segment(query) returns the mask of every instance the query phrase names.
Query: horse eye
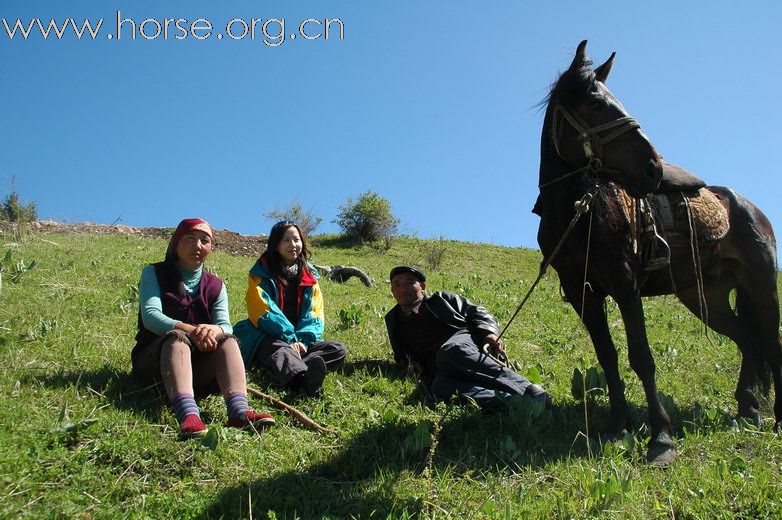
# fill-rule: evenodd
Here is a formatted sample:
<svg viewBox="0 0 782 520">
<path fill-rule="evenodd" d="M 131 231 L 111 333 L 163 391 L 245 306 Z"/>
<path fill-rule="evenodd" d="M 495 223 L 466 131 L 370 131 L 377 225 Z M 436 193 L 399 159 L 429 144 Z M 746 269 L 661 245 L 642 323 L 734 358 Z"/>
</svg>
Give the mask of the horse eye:
<svg viewBox="0 0 782 520">
<path fill-rule="evenodd" d="M 588 107 L 590 110 L 597 111 L 602 110 L 606 105 L 603 101 L 598 99 L 594 99 L 588 103 Z"/>
</svg>

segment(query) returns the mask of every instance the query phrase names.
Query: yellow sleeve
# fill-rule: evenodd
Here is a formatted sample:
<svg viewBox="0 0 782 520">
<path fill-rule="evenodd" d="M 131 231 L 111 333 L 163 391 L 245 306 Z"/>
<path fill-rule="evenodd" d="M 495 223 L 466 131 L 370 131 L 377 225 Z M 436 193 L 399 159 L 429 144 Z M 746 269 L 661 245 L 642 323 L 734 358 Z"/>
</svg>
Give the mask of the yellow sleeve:
<svg viewBox="0 0 782 520">
<path fill-rule="evenodd" d="M 254 275 L 248 275 L 248 286 L 246 294 L 246 303 L 249 321 L 256 327 L 258 327 L 258 320 L 269 312 L 270 307 L 265 297 L 264 292 L 260 285 L 261 277 Z"/>
<path fill-rule="evenodd" d="M 317 281 L 313 287 L 312 295 L 312 299 L 311 316 L 324 322 L 324 308 L 322 292 L 321 292 L 319 284 L 318 285 Z"/>
</svg>

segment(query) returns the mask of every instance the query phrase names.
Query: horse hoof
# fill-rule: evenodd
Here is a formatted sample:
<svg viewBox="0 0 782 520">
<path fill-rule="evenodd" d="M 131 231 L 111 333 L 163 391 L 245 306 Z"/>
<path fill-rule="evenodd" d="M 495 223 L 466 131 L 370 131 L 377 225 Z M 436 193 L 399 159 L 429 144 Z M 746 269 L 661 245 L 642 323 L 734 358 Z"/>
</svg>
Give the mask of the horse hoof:
<svg viewBox="0 0 782 520">
<path fill-rule="evenodd" d="M 740 410 L 739 417 L 744 419 L 751 424 L 759 428 L 762 424 L 762 419 L 759 412 L 756 408 L 751 407 L 747 410 Z"/>
<path fill-rule="evenodd" d="M 780 420 L 775 422 L 773 430 L 776 433 L 780 433 L 780 431 L 782 428 L 782 420 Z"/>
<path fill-rule="evenodd" d="M 667 467 L 676 459 L 676 451 L 675 446 L 669 445 L 656 445 L 648 447 L 647 458 L 647 462 L 653 466 L 661 468 Z"/>
</svg>

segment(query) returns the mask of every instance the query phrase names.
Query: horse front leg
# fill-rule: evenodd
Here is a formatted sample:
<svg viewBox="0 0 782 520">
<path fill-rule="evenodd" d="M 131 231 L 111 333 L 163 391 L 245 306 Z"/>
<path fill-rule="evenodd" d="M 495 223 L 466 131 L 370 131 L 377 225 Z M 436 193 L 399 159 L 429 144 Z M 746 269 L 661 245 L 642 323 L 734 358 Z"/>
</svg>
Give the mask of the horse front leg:
<svg viewBox="0 0 782 520">
<path fill-rule="evenodd" d="M 664 466 L 669 464 L 675 459 L 676 451 L 673 440 L 670 417 L 662 405 L 657 390 L 655 378 L 655 363 L 648 342 L 645 326 L 642 301 L 640 295 L 636 290 L 633 294 L 617 300 L 623 319 L 627 335 L 629 362 L 631 367 L 641 380 L 646 396 L 649 413 L 649 419 L 651 430 L 651 435 L 647 451 L 647 461 L 655 465 Z"/>
<path fill-rule="evenodd" d="M 611 336 L 605 311 L 605 297 L 597 296 L 589 292 L 585 299 L 582 320 L 591 338 L 599 362 L 606 376 L 609 397 L 610 409 L 609 423 L 605 433 L 610 441 L 624 436 L 629 426 L 629 407 L 625 395 L 625 387 L 619 373 L 617 352 Z M 576 312 L 580 312 L 580 299 L 572 301 Z"/>
</svg>

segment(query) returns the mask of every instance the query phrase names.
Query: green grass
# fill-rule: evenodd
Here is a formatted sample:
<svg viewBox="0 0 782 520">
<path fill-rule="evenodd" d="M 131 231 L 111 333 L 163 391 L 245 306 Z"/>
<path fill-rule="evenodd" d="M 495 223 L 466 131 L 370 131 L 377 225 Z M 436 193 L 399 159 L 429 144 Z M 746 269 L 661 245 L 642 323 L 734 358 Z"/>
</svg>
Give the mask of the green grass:
<svg viewBox="0 0 782 520">
<path fill-rule="evenodd" d="M 571 396 L 571 375 L 596 363 L 592 347 L 574 312 L 560 298 L 555 274 L 547 275 L 506 336 L 511 356 L 524 374 L 539 372 L 557 407 L 530 422 L 523 412 L 486 415 L 471 408 L 427 407 L 421 387 L 393 368 L 382 317 L 393 304 L 385 279 L 392 265 L 409 262 L 425 266 L 430 241 L 399 238 L 387 252 L 367 247 L 342 247 L 334 237 L 323 237 L 315 248 L 316 264 L 360 266 L 379 283 L 368 289 L 354 279 L 344 285 L 322 280 L 327 316 L 326 337 L 342 341 L 351 348 L 345 367 L 327 378 L 323 399 L 304 399 L 278 391 L 259 375 L 250 375 L 251 384 L 292 402 L 315 420 L 340 432 L 338 436 L 316 434 L 275 410 L 278 425 L 259 436 L 224 429 L 225 413 L 220 397 L 202 400 L 203 413 L 212 426 L 208 442 L 177 440 L 175 420 L 163 398 L 155 391 L 137 387 L 128 374 L 137 314 L 135 286 L 142 266 L 162 258 L 165 241 L 124 236 L 53 235 L 0 236 L 0 258 L 4 258 L 0 299 L 0 517 L 265 518 L 591 518 L 749 518 L 778 516 L 782 508 L 782 441 L 770 431 L 771 404 L 763 402 L 764 427 L 755 429 L 733 421 L 739 356 L 733 343 L 712 333 L 704 338 L 702 325 L 671 296 L 647 300 L 647 321 L 661 392 L 668 396 L 680 457 L 665 471 L 645 465 L 646 411 L 642 388 L 626 362 L 626 343 L 618 310 L 612 302 L 607 307 L 637 428 L 624 442 L 601 448 L 593 437 L 608 416 L 607 399 L 598 395 L 585 407 Z M 442 241 L 445 250 L 439 270 L 429 273 L 428 289 L 456 291 L 480 303 L 505 323 L 535 276 L 540 258 L 538 251 Z M 208 264 L 228 284 L 233 321 L 244 317 L 245 274 L 253 260 L 215 252 Z M 268 408 L 253 399 L 256 409 Z"/>
</svg>

